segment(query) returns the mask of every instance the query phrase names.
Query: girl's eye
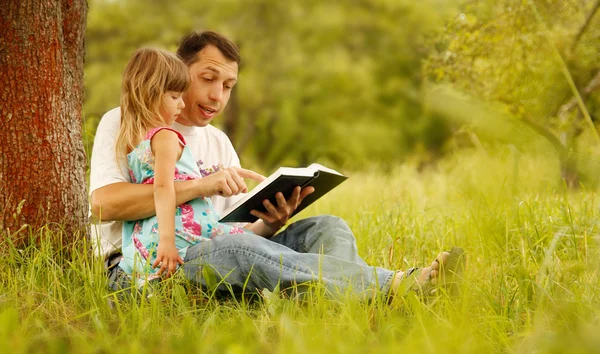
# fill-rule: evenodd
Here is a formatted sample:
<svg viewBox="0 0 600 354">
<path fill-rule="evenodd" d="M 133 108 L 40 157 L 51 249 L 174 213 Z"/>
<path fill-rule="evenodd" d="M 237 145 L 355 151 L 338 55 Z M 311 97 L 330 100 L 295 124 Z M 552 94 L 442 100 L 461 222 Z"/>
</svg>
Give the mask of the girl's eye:
<svg viewBox="0 0 600 354">
<path fill-rule="evenodd" d="M 212 82 L 214 80 L 211 78 L 204 78 L 204 80 L 208 82 Z"/>
</svg>

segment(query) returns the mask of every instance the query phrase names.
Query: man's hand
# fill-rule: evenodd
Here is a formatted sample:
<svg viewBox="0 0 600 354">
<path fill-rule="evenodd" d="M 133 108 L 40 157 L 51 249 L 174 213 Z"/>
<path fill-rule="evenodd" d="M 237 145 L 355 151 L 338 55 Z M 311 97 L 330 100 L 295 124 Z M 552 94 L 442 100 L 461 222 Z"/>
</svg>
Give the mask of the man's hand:
<svg viewBox="0 0 600 354">
<path fill-rule="evenodd" d="M 275 195 L 277 203 L 277 208 L 269 200 L 265 199 L 263 203 L 267 211 L 266 213 L 255 210 L 250 211 L 251 214 L 261 219 L 265 225 L 271 229 L 271 236 L 286 224 L 292 214 L 305 197 L 314 192 L 315 188 L 311 186 L 303 188 L 298 186 L 294 190 L 291 197 L 286 201 L 282 193 L 280 192 Z"/>
<path fill-rule="evenodd" d="M 237 167 L 230 167 L 226 169 L 205 177 L 201 180 L 208 186 L 204 196 L 209 197 L 219 195 L 225 197 L 229 197 L 235 195 L 248 192 L 248 189 L 244 180 L 245 177 L 260 182 L 267 178 L 253 171 Z"/>
<path fill-rule="evenodd" d="M 180 256 L 174 242 L 159 242 L 156 261 L 153 263 L 152 267 L 155 268 L 160 265 L 160 268 L 157 274 L 159 275 L 163 274 L 167 278 L 171 276 L 176 270 L 178 264 L 183 265 L 184 263 L 183 259 Z"/>
</svg>

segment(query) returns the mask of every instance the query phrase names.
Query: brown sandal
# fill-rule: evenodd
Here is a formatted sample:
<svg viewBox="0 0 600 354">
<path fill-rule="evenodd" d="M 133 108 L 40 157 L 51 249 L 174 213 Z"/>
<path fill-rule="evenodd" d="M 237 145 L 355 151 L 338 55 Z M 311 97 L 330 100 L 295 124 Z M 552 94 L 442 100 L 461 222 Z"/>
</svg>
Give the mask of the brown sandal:
<svg viewBox="0 0 600 354">
<path fill-rule="evenodd" d="M 463 249 L 459 247 L 454 247 L 449 251 L 449 255 L 445 263 L 441 263 L 436 259 L 435 261 L 440 264 L 440 275 L 445 281 L 439 285 L 435 285 L 430 282 L 430 278 L 431 274 L 428 275 L 424 284 L 419 284 L 417 278 L 420 273 L 416 271 L 422 269 L 417 267 L 408 269 L 405 273 L 396 294 L 405 295 L 410 291 L 414 291 L 421 297 L 427 297 L 434 296 L 438 288 L 445 288 L 450 295 L 455 296 L 459 295 L 459 283 L 462 278 L 466 258 Z"/>
</svg>

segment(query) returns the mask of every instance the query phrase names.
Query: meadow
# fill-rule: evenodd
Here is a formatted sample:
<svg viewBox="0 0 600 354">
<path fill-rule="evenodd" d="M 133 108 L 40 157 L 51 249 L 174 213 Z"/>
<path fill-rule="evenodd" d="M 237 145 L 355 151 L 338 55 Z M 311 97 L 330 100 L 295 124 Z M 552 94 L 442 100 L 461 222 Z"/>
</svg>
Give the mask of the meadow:
<svg viewBox="0 0 600 354">
<path fill-rule="evenodd" d="M 148 301 L 137 302 L 119 301 L 107 292 L 103 264 L 88 253 L 85 240 L 61 249 L 43 240 L 39 245 L 17 250 L 7 241 L 0 248 L 0 353 L 184 353 L 447 353 L 579 353 L 600 351 L 600 300 L 597 191 L 582 186 L 575 190 L 565 190 L 558 177 L 558 166 L 551 157 L 535 156 L 516 158 L 508 150 L 493 153 L 467 151 L 421 171 L 407 163 L 384 174 L 374 172 L 352 173 L 348 181 L 298 217 L 329 213 L 345 218 L 355 233 L 361 257 L 371 264 L 398 270 L 430 263 L 440 251 L 457 244 L 467 251 L 468 259 L 460 296 L 454 299 L 444 294 L 429 302 L 420 302 L 412 293 L 391 306 L 382 301 L 362 302 L 349 295 L 336 299 L 325 297 L 318 287 L 303 301 L 267 292 L 257 299 L 222 299 L 209 292 L 187 291 L 184 280 L 177 276 L 158 289 Z M 41 229 L 45 237 L 59 237 Z"/>
</svg>

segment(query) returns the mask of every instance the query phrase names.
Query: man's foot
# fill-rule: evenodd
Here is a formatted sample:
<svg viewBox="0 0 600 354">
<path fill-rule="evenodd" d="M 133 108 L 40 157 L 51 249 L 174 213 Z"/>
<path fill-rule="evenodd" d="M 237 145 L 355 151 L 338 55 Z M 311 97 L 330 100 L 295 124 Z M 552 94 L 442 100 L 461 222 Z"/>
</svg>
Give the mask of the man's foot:
<svg viewBox="0 0 600 354">
<path fill-rule="evenodd" d="M 421 295 L 427 296 L 432 295 L 435 290 L 438 286 L 446 287 L 449 292 L 454 295 L 458 292 L 457 282 L 463 270 L 465 261 L 464 256 L 464 251 L 458 247 L 454 247 L 448 252 L 441 252 L 429 266 L 421 269 L 417 268 L 412 268 L 404 272 L 398 271 L 392 285 L 392 295 L 403 295 L 412 290 L 417 292 Z"/>
<path fill-rule="evenodd" d="M 105 270 L 109 271 L 113 269 L 118 266 L 119 263 L 123 257 L 122 253 L 119 251 L 115 251 L 106 257 L 104 262 Z"/>
</svg>

